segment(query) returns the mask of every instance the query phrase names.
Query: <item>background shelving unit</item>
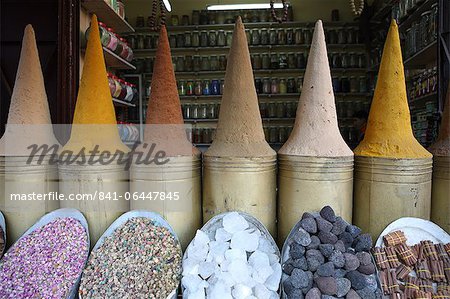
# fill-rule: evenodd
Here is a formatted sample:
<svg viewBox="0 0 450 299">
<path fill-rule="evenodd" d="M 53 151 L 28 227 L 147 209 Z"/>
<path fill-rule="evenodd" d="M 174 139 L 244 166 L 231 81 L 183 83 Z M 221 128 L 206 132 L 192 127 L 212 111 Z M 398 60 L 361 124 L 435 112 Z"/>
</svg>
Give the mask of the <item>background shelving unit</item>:
<svg viewBox="0 0 450 299">
<path fill-rule="evenodd" d="M 367 54 L 366 45 L 357 43 L 351 44 L 327 44 L 328 53 L 356 53 L 364 57 L 364 68 L 332 68 L 332 76 L 341 77 L 367 77 Z M 264 45 L 249 45 L 250 55 L 258 54 L 305 53 L 305 62 L 311 45 L 307 42 L 302 44 Z M 228 55 L 229 46 L 185 47 L 176 47 L 172 46 L 171 50 L 175 65 L 177 57 L 186 55 L 195 56 Z M 283 135 L 287 137 L 295 119 L 295 109 L 292 116 L 279 117 L 275 118 L 262 117 L 267 139 L 272 146 L 278 148 L 284 143 L 285 139 L 280 142 L 270 142 L 270 130 L 274 127 L 279 127 L 286 131 Z M 226 34 L 234 30 L 234 24 L 214 25 L 167 26 L 169 36 L 195 32 L 223 30 Z M 272 29 L 310 30 L 311 34 L 315 23 L 307 22 L 288 22 L 281 24 L 269 22 L 270 23 L 244 23 L 247 30 Z M 285 68 L 281 69 L 254 69 L 254 78 L 276 78 L 283 79 L 304 77 L 305 69 L 293 68 Z M 185 122 L 192 126 L 191 136 L 197 146 L 206 148 L 211 143 L 196 140 L 195 136 L 196 130 L 214 130 L 217 124 L 218 110 L 215 116 L 207 119 L 203 118 L 185 118 Z M 223 80 L 225 75 L 225 70 L 209 71 L 175 71 L 177 80 L 192 81 L 201 81 L 214 79 Z M 358 140 L 354 137 L 359 134 L 354 126 L 355 120 L 352 115 L 342 114 L 338 108 L 339 123 L 344 136 L 351 147 L 357 146 Z M 258 94 L 259 103 L 267 103 L 271 102 L 297 104 L 301 93 Z M 215 103 L 219 105 L 222 95 L 208 95 L 186 96 L 180 96 L 183 107 Z M 344 101 L 356 101 L 361 102 L 361 109 L 368 109 L 371 98 L 370 93 L 335 93 L 338 105 Z M 324 27 L 328 30 L 337 30 L 345 28 L 354 28 L 356 32 L 359 27 L 359 23 L 325 22 Z M 156 50 L 153 45 L 153 48 L 135 49 L 134 53 L 137 60 L 151 59 L 155 54 Z M 158 35 L 147 27 L 136 28 L 134 35 L 135 39 L 153 37 Z M 148 88 L 152 73 L 147 69 L 138 73 L 143 76 L 146 92 L 145 97 L 149 97 Z M 145 113 L 146 103 L 142 112 Z M 347 109 L 352 108 L 350 104 Z M 354 136 L 349 138 L 349 134 Z"/>
</svg>

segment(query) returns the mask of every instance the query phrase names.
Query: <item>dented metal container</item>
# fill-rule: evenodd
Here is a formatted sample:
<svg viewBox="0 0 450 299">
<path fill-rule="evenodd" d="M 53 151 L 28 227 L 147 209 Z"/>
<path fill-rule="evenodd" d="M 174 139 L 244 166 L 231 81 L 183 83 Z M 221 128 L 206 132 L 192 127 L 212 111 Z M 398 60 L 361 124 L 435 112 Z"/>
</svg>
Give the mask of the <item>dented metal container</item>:
<svg viewBox="0 0 450 299">
<path fill-rule="evenodd" d="M 20 157 L 0 156 L 0 209 L 4 214 L 7 230 L 8 240 L 8 245 L 12 244 L 28 229 L 45 214 L 59 208 L 59 201 L 51 197 L 58 192 L 58 178 L 57 165 L 50 165 L 50 156 L 45 156 L 40 164 L 38 161 L 41 157 L 36 157 L 27 164 L 28 157 L 24 156 Z"/>
<path fill-rule="evenodd" d="M 353 193 L 353 156 L 341 157 L 314 157 L 283 155 L 279 153 L 278 192 L 278 238 L 279 244 L 282 244 L 294 225 L 300 220 L 301 216 L 304 212 L 314 211 L 318 211 L 324 206 L 330 206 L 350 224 L 352 219 Z"/>
<path fill-rule="evenodd" d="M 401 217 L 415 217 L 430 220 L 431 204 L 432 158 L 416 159 L 398 159 L 360 156 L 355 156 L 354 197 L 353 222 L 363 230 L 371 234 L 374 239 L 378 237 L 383 230 L 388 224 Z"/>
<path fill-rule="evenodd" d="M 431 208 L 431 220 L 443 228 L 448 233 L 450 233 L 450 156 L 438 156 L 434 155 L 433 160 L 432 191 Z"/>
<path fill-rule="evenodd" d="M 137 164 L 133 163 L 130 170 L 130 192 L 136 199 L 131 198 L 130 203 L 131 210 L 138 209 L 144 209 L 161 214 L 170 224 L 174 229 L 180 240 L 184 250 L 195 235 L 196 230 L 200 228 L 202 224 L 201 203 L 201 158 L 199 154 L 193 156 L 188 156 L 170 157 L 168 163 L 163 165 L 149 164 Z"/>
<path fill-rule="evenodd" d="M 249 214 L 256 218 L 264 224 L 276 240 L 276 161 L 275 157 L 255 157 L 251 158 L 221 157 L 205 156 L 203 163 L 203 222 L 205 223 L 214 216 L 229 211 L 241 211 Z"/>
<path fill-rule="evenodd" d="M 59 185 L 60 193 L 65 195 L 66 200 L 60 202 L 61 208 L 74 208 L 80 210 L 86 218 L 89 225 L 89 229 L 91 245 L 96 243 L 98 239 L 111 224 L 115 220 L 123 213 L 129 211 L 129 200 L 126 198 L 129 191 L 129 173 L 125 170 L 124 165 L 116 163 L 111 163 L 107 165 L 90 165 L 86 164 L 80 165 L 73 164 L 69 165 L 59 165 Z"/>
</svg>

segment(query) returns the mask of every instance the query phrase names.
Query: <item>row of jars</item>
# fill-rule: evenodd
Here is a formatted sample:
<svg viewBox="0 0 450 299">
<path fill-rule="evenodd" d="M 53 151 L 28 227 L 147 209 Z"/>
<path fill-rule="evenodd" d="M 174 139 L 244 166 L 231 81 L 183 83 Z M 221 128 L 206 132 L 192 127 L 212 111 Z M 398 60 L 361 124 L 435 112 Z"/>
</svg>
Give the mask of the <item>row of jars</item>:
<svg viewBox="0 0 450 299">
<path fill-rule="evenodd" d="M 410 99 L 420 98 L 429 94 L 437 92 L 438 86 L 438 80 L 437 67 L 433 67 L 435 68 L 425 70 L 413 77 L 412 76 L 412 81 L 409 85 L 409 93 Z"/>
<path fill-rule="evenodd" d="M 410 57 L 422 49 L 428 46 L 429 44 L 437 39 L 438 25 L 438 8 L 437 3 L 432 6 L 432 9 L 421 14 L 420 19 L 412 23 L 411 27 L 406 30 L 406 35 L 404 51 L 406 57 Z"/>
<path fill-rule="evenodd" d="M 125 6 L 122 0 L 104 0 L 120 17 L 124 19 L 125 17 Z"/>
<path fill-rule="evenodd" d="M 137 125 L 124 122 L 118 122 L 118 126 L 119 132 L 120 137 L 123 142 L 135 142 L 139 140 L 139 128 Z"/>
<path fill-rule="evenodd" d="M 253 46 L 266 45 L 297 45 L 310 44 L 312 40 L 313 29 L 308 28 L 304 29 L 247 29 L 246 33 L 248 44 Z M 170 48 L 209 47 L 218 47 L 231 46 L 232 38 L 232 31 L 216 30 L 212 31 L 195 31 L 169 35 Z M 339 29 L 330 29 L 326 31 L 326 39 L 328 44 L 358 44 L 357 31 L 352 26 Z M 145 34 L 137 34 L 129 37 L 132 47 L 136 49 L 153 49 L 157 47 L 158 39 L 157 35 Z"/>
<path fill-rule="evenodd" d="M 102 46 L 110 50 L 119 56 L 126 60 L 130 62 L 133 60 L 133 52 L 132 48 L 125 39 L 113 32 L 112 28 L 108 27 L 103 23 L 99 21 L 99 25 L 100 37 Z M 89 38 L 90 26 L 85 33 L 86 41 Z"/>
<path fill-rule="evenodd" d="M 108 81 L 111 94 L 112 97 L 123 101 L 130 102 L 136 101 L 138 97 L 138 93 L 136 85 L 130 83 L 123 80 L 112 74 L 108 73 Z"/>
<path fill-rule="evenodd" d="M 213 95 L 221 95 L 223 91 L 224 85 L 224 80 L 212 79 L 214 80 L 188 80 L 186 81 L 182 80 L 178 81 L 178 91 L 180 96 L 190 96 Z"/>
</svg>

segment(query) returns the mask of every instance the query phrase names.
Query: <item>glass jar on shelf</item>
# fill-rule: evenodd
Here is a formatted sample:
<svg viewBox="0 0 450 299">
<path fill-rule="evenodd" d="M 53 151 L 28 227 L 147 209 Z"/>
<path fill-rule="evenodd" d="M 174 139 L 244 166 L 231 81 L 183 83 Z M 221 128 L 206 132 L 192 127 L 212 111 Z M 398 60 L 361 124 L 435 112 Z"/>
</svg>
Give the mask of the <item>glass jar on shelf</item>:
<svg viewBox="0 0 450 299">
<path fill-rule="evenodd" d="M 301 52 L 297 54 L 297 68 L 300 69 L 305 69 L 306 67 L 306 61 L 305 54 L 302 52 Z"/>
<path fill-rule="evenodd" d="M 226 44 L 229 48 L 231 46 L 232 42 L 232 32 L 228 31 L 226 34 Z"/>
<path fill-rule="evenodd" d="M 184 67 L 185 71 L 190 72 L 194 71 L 193 70 L 193 59 L 191 55 L 186 55 L 185 58 Z"/>
<path fill-rule="evenodd" d="M 116 50 L 117 46 L 117 45 L 119 41 L 117 37 L 111 28 L 108 27 L 107 30 L 110 35 L 110 40 L 107 46 L 108 49 L 114 52 Z"/>
<path fill-rule="evenodd" d="M 260 102 L 259 105 L 259 109 L 261 117 L 262 118 L 266 118 L 267 116 L 267 104 L 264 102 Z"/>
<path fill-rule="evenodd" d="M 200 80 L 197 80 L 195 83 L 194 89 L 194 93 L 197 97 L 198 96 L 202 95 L 203 90 L 202 83 Z"/>
<path fill-rule="evenodd" d="M 287 92 L 287 83 L 285 79 L 280 79 L 279 88 L 279 93 L 282 94 L 286 94 Z"/>
<path fill-rule="evenodd" d="M 136 27 L 138 28 L 145 27 L 145 20 L 143 16 L 139 15 L 138 17 L 137 15 L 136 22 Z"/>
<path fill-rule="evenodd" d="M 119 81 L 119 78 L 115 76 L 112 76 L 113 79 L 115 84 L 115 90 L 113 96 L 114 98 L 118 99 L 122 91 L 122 86 Z"/>
<path fill-rule="evenodd" d="M 186 26 L 190 25 L 189 16 L 187 15 L 183 15 L 181 20 L 181 24 L 182 26 Z"/>
<path fill-rule="evenodd" d="M 366 93 L 368 92 L 367 85 L 367 81 L 365 76 L 360 76 L 359 79 L 359 92 L 362 93 Z"/>
<path fill-rule="evenodd" d="M 269 34 L 267 30 L 268 29 L 261 29 L 260 36 L 260 43 L 261 45 L 265 45 L 269 44 Z"/>
<path fill-rule="evenodd" d="M 226 39 L 225 32 L 224 30 L 220 30 L 218 31 L 217 40 L 217 45 L 221 47 L 225 46 L 226 44 Z"/>
<path fill-rule="evenodd" d="M 272 102 L 269 102 L 267 106 L 267 117 L 270 118 L 275 118 L 276 116 L 276 103 Z"/>
<path fill-rule="evenodd" d="M 341 91 L 341 82 L 339 77 L 333 77 L 332 80 L 333 91 L 336 93 L 342 92 Z"/>
<path fill-rule="evenodd" d="M 278 43 L 278 38 L 277 31 L 274 29 L 270 29 L 269 34 L 269 44 L 272 45 L 277 45 Z"/>
<path fill-rule="evenodd" d="M 311 44 L 312 40 L 312 34 L 311 29 L 307 28 L 308 29 L 304 29 L 303 32 L 304 38 L 304 42 L 307 44 Z"/>
<path fill-rule="evenodd" d="M 192 80 L 188 80 L 190 81 L 187 81 L 186 88 L 186 95 L 189 96 L 193 96 L 194 94 L 194 84 Z"/>
<path fill-rule="evenodd" d="M 294 118 L 296 113 L 294 109 L 294 106 L 292 102 L 287 102 L 286 105 L 286 117 L 289 118 Z"/>
<path fill-rule="evenodd" d="M 202 104 L 200 105 L 199 114 L 199 118 L 202 119 L 207 119 L 207 106 L 206 104 Z"/>
<path fill-rule="evenodd" d="M 109 88 L 110 90 L 111 96 L 113 96 L 115 92 L 116 86 L 116 85 L 112 76 L 112 74 L 108 73 L 107 75 Z"/>
<path fill-rule="evenodd" d="M 184 64 L 184 57 L 182 56 L 180 56 L 176 58 L 176 71 L 179 72 L 183 72 L 185 71 Z"/>
<path fill-rule="evenodd" d="M 298 77 L 297 82 L 297 93 L 301 93 L 302 92 L 303 82 L 303 77 Z"/>
<path fill-rule="evenodd" d="M 430 31 L 430 23 L 432 11 L 427 11 L 423 13 L 422 13 L 420 21 L 420 30 L 421 42 L 419 46 L 419 49 L 426 47 L 431 40 L 432 36 L 432 34 Z"/>
<path fill-rule="evenodd" d="M 249 45 L 251 45 L 251 39 L 252 39 L 251 35 L 251 31 L 248 29 L 246 29 L 245 32 L 247 43 Z"/>
<path fill-rule="evenodd" d="M 359 66 L 359 55 L 354 52 L 351 52 L 349 55 L 350 59 L 349 64 L 351 68 L 358 68 Z"/>
<path fill-rule="evenodd" d="M 201 63 L 201 71 L 210 71 L 211 67 L 209 57 L 205 56 L 202 56 Z"/>
<path fill-rule="evenodd" d="M 199 109 L 198 104 L 193 104 L 191 107 L 191 119 L 198 119 L 199 117 Z"/>
<path fill-rule="evenodd" d="M 296 62 L 295 54 L 293 53 L 288 53 L 287 58 L 287 67 L 290 69 L 295 69 L 297 65 Z"/>
<path fill-rule="evenodd" d="M 216 24 L 225 24 L 226 19 L 225 14 L 225 12 L 223 11 L 218 11 L 216 14 Z"/>
<path fill-rule="evenodd" d="M 200 46 L 200 35 L 198 31 L 194 31 L 193 33 L 192 31 L 191 46 L 196 48 Z"/>
<path fill-rule="evenodd" d="M 153 44 L 152 41 L 152 36 L 148 34 L 146 35 L 144 35 L 144 49 L 152 49 Z"/>
<path fill-rule="evenodd" d="M 261 38 L 260 34 L 259 29 L 253 29 L 251 33 L 251 44 L 254 45 L 260 45 L 261 43 Z"/>
<path fill-rule="evenodd" d="M 210 31 L 209 34 L 209 45 L 210 47 L 214 47 L 217 46 L 217 35 L 215 31 Z"/>
<path fill-rule="evenodd" d="M 272 143 L 277 143 L 278 141 L 278 131 L 277 127 L 270 127 L 269 136 L 269 142 Z"/>
<path fill-rule="evenodd" d="M 219 70 L 223 71 L 226 70 L 227 60 L 226 56 L 225 55 L 221 55 L 220 57 L 219 55 Z"/>
<path fill-rule="evenodd" d="M 350 68 L 351 66 L 351 62 L 350 60 L 351 58 L 350 54 L 349 54 L 345 52 L 341 53 L 340 54 L 342 61 L 342 66 L 340 67 L 345 68 Z"/>
<path fill-rule="evenodd" d="M 261 57 L 262 63 L 262 69 L 266 69 L 264 70 L 270 69 L 270 65 L 271 66 L 269 54 L 265 53 L 263 54 L 262 55 L 262 59 Z"/>
<path fill-rule="evenodd" d="M 271 94 L 279 94 L 280 92 L 279 80 L 276 78 L 272 78 L 271 83 Z"/>
<path fill-rule="evenodd" d="M 124 38 L 119 38 L 120 41 L 122 46 L 122 49 L 120 53 L 118 53 L 119 56 L 127 60 L 130 49 L 130 48 L 127 42 Z"/>
<path fill-rule="evenodd" d="M 439 26 L 438 15 L 439 17 L 438 10 L 438 3 L 434 3 L 431 7 L 430 27 L 430 29 L 431 40 L 433 40 L 433 41 L 437 39 L 437 35 Z"/>
<path fill-rule="evenodd" d="M 358 57 L 358 68 L 365 68 L 366 66 L 366 55 L 364 54 L 360 54 Z"/>
<path fill-rule="evenodd" d="M 256 69 L 257 70 L 262 68 L 262 63 L 261 56 L 259 54 L 255 54 L 252 56 L 253 60 L 253 69 Z"/>
<path fill-rule="evenodd" d="M 288 78 L 287 83 L 287 93 L 296 93 L 296 86 L 295 79 L 293 78 Z"/>
<path fill-rule="evenodd" d="M 210 58 L 210 70 L 213 71 L 218 71 L 219 69 L 219 64 L 218 57 L 216 55 L 212 55 Z"/>
<path fill-rule="evenodd" d="M 277 33 L 278 46 L 279 45 L 285 45 L 287 41 L 286 34 L 285 30 L 283 29 L 279 29 Z"/>
<path fill-rule="evenodd" d="M 278 134 L 279 132 L 278 142 L 280 143 L 284 143 L 287 139 L 287 135 L 286 128 L 281 126 L 280 125 L 279 130 Z"/>
<path fill-rule="evenodd" d="M 261 94 L 262 93 L 262 89 L 263 85 L 262 80 L 259 78 L 255 78 L 254 82 L 255 86 L 255 89 L 257 94 Z"/>
<path fill-rule="evenodd" d="M 127 88 L 124 80 L 120 79 L 118 79 L 118 81 L 121 87 L 120 92 L 120 93 L 117 98 L 123 101 L 124 100 L 125 100 L 127 93 Z"/>
<path fill-rule="evenodd" d="M 219 95 L 220 93 L 220 84 L 219 80 L 215 79 L 211 81 L 211 89 L 210 91 L 212 95 Z"/>
<path fill-rule="evenodd" d="M 199 10 L 193 10 L 192 15 L 192 25 L 199 25 L 200 23 L 200 14 Z"/>
<path fill-rule="evenodd" d="M 279 64 L 278 68 L 280 69 L 284 69 L 288 68 L 287 59 L 287 57 L 285 53 L 280 53 L 278 57 L 279 59 Z"/>
<path fill-rule="evenodd" d="M 216 117 L 216 112 L 215 103 L 208 103 L 207 116 L 208 119 L 215 119 Z"/>
<path fill-rule="evenodd" d="M 293 29 L 287 29 L 286 32 L 286 44 L 291 45 L 293 45 L 295 43 L 295 39 Z"/>
<path fill-rule="evenodd" d="M 207 31 L 202 31 L 200 35 L 200 47 L 208 47 L 208 35 Z"/>
<path fill-rule="evenodd" d="M 345 30 L 343 29 L 345 28 L 339 28 L 337 33 L 338 37 L 338 44 L 346 44 L 347 42 L 347 35 Z"/>
<path fill-rule="evenodd" d="M 203 84 L 203 95 L 210 95 L 211 93 L 210 85 L 210 81 L 209 80 L 205 80 Z"/>
<path fill-rule="evenodd" d="M 355 76 L 351 76 L 350 79 L 350 91 L 351 93 L 355 93 L 359 92 L 359 83 L 358 85 L 359 81 L 358 81 Z"/>
<path fill-rule="evenodd" d="M 276 69 L 280 66 L 279 65 L 278 55 L 274 53 L 272 53 L 270 59 L 270 65 L 271 63 L 270 68 L 272 69 Z"/>
<path fill-rule="evenodd" d="M 337 34 L 335 29 L 332 29 L 328 30 L 328 44 L 337 44 L 337 40 L 338 40 Z"/>
<path fill-rule="evenodd" d="M 184 47 L 191 47 L 192 45 L 192 36 L 191 32 L 185 32 L 184 37 Z"/>
<path fill-rule="evenodd" d="M 263 81 L 263 89 L 262 87 L 263 92 L 261 93 L 266 94 L 270 94 L 271 92 L 271 85 L 270 78 L 264 78 Z"/>
<path fill-rule="evenodd" d="M 178 87 L 178 92 L 180 96 L 185 96 L 186 94 L 186 85 L 185 81 L 181 80 L 180 82 L 179 80 Z"/>
<path fill-rule="evenodd" d="M 183 115 L 185 119 L 189 119 L 191 118 L 191 114 L 190 109 L 191 111 L 191 106 L 189 104 L 185 104 L 183 107 Z"/>
<path fill-rule="evenodd" d="M 179 19 L 178 15 L 173 14 L 172 16 L 171 14 L 171 25 L 174 26 L 179 26 Z"/>
<path fill-rule="evenodd" d="M 279 118 L 284 118 L 286 114 L 286 108 L 285 103 L 281 102 L 279 102 L 278 104 L 277 102 L 276 111 L 276 117 Z"/>
<path fill-rule="evenodd" d="M 347 34 L 346 42 L 349 44 L 356 44 L 356 38 L 355 29 L 352 27 L 347 27 L 349 28 L 344 28 Z"/>
<path fill-rule="evenodd" d="M 295 43 L 296 45 L 300 45 L 305 43 L 304 38 L 304 37 L 303 33 L 301 29 L 297 29 L 296 28 L 294 37 Z"/>
<path fill-rule="evenodd" d="M 342 93 L 346 93 L 350 92 L 350 82 L 348 78 L 348 77 L 345 76 L 341 78 L 341 91 Z"/>
</svg>

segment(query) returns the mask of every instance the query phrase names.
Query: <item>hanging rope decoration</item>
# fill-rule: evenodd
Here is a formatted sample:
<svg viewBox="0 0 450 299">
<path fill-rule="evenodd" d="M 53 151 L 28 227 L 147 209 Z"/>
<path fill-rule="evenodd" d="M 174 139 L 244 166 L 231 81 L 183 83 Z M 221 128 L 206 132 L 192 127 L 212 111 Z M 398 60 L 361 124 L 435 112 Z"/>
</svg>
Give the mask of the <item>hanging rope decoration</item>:
<svg viewBox="0 0 450 299">
<path fill-rule="evenodd" d="M 354 15 L 359 16 L 362 14 L 364 7 L 364 0 L 356 0 L 358 1 L 358 5 L 355 4 L 355 0 L 349 0 L 350 2 L 350 6 L 352 11 Z"/>
<path fill-rule="evenodd" d="M 281 18 L 277 16 L 274 6 L 274 0 L 270 0 L 270 3 L 271 15 L 274 21 L 275 21 L 281 24 L 282 23 L 287 21 L 288 17 L 288 5 L 286 1 L 287 0 L 281 0 L 281 1 L 283 5 L 283 17 Z"/>
<path fill-rule="evenodd" d="M 165 25 L 166 15 L 166 9 L 163 0 L 152 0 L 152 11 L 150 16 L 149 25 L 151 31 L 159 31 L 162 25 Z M 158 11 L 158 1 L 159 3 L 159 7 L 160 13 L 159 20 L 159 24 L 157 24 L 157 19 L 158 19 L 157 15 Z"/>
</svg>

